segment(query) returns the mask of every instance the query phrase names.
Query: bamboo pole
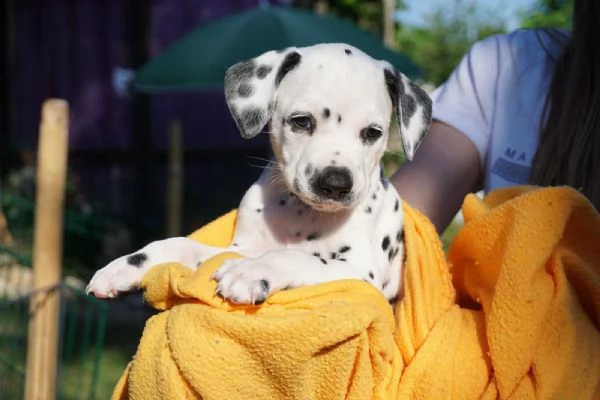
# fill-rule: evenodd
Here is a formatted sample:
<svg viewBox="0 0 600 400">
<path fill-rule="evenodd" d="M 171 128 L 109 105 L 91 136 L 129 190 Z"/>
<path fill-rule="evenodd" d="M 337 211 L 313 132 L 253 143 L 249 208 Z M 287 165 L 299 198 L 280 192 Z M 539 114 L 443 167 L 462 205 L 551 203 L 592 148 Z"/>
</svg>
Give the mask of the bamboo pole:
<svg viewBox="0 0 600 400">
<path fill-rule="evenodd" d="M 1 208 L 1 203 L 0 206 L 0 244 L 11 246 L 12 246 L 14 242 L 11 234 L 8 228 L 8 225 L 2 209 Z M 0 196 L 0 201 L 1 199 L 1 194 Z"/>
<path fill-rule="evenodd" d="M 170 237 L 180 236 L 182 231 L 181 227 L 182 213 L 183 167 L 183 150 L 181 125 L 180 121 L 176 120 L 171 122 L 169 130 L 169 145 L 167 195 L 167 236 Z"/>
<path fill-rule="evenodd" d="M 396 4 L 396 0 L 382 0 L 382 14 L 383 40 L 385 45 L 392 49 L 396 49 L 395 30 L 396 25 L 395 20 Z"/>
<path fill-rule="evenodd" d="M 37 178 L 33 264 L 33 286 L 36 291 L 31 300 L 28 339 L 27 366 L 25 381 L 25 400 L 48 400 L 56 398 L 56 380 L 58 353 L 58 331 L 60 296 L 59 291 L 39 291 L 59 284 L 61 276 L 63 217 L 64 198 L 66 178 L 68 142 L 68 103 L 62 100 L 52 99 L 44 102 L 42 109 L 42 117 L 38 147 Z"/>
</svg>

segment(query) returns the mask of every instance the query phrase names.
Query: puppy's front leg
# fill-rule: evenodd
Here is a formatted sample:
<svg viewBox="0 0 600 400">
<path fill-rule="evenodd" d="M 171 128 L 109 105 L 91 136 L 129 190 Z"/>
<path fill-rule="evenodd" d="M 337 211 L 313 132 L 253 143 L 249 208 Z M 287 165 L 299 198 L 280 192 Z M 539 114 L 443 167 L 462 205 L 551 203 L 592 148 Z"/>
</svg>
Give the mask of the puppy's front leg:
<svg viewBox="0 0 600 400">
<path fill-rule="evenodd" d="M 291 249 L 283 249 L 270 252 L 260 257 L 252 258 L 227 260 L 214 274 L 214 278 L 218 283 L 217 290 L 220 295 L 236 303 L 257 304 L 263 303 L 271 293 L 282 289 L 310 285 L 344 279 L 354 279 L 365 280 L 381 290 L 380 276 L 364 267 L 361 268 L 348 262 L 335 259 L 331 260 L 326 260 L 314 255 L 309 254 L 301 250 Z"/>
<path fill-rule="evenodd" d="M 149 269 L 161 263 L 177 262 L 195 270 L 199 264 L 209 258 L 226 250 L 227 249 L 208 246 L 184 237 L 176 237 L 154 242 L 135 252 L 121 257 L 113 261 L 95 273 L 86 290 L 86 294 L 91 294 L 99 298 L 114 298 L 123 293 L 131 292 L 139 289 L 142 278 Z"/>
</svg>

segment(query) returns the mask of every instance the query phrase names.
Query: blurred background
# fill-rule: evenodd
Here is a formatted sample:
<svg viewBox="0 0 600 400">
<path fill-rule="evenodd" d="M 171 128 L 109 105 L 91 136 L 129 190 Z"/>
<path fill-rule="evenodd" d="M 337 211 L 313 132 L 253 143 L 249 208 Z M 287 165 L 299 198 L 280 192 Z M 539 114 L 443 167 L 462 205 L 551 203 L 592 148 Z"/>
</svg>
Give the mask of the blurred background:
<svg viewBox="0 0 600 400">
<path fill-rule="evenodd" d="M 248 186 L 257 178 L 270 153 L 266 134 L 249 141 L 241 139 L 228 112 L 220 83 L 224 68 L 220 63 L 239 61 L 280 45 L 304 45 L 321 38 L 350 42 L 379 58 L 394 57 L 394 64 L 429 91 L 444 81 L 473 42 L 490 35 L 528 27 L 569 27 L 570 3 L 564 0 L 70 0 L 3 0 L 0 4 L 0 247 L 19 255 L 24 266 L 31 255 L 35 190 L 36 156 L 41 104 L 46 98 L 63 98 L 70 103 L 69 163 L 64 236 L 64 274 L 82 287 L 96 269 L 118 256 L 131 252 L 147 242 L 175 234 L 186 234 L 235 207 Z M 120 302 L 111 305 L 95 394 L 96 398 L 107 398 L 137 343 L 145 318 L 151 314 L 136 297 Z M 392 150 L 384 161 L 389 174 L 403 161 L 397 143 L 391 143 Z M 0 254 L 0 292 L 22 293 L 3 272 Z M 274 19 L 274 32 L 257 30 L 259 26 L 270 26 L 265 13 Z M 29 278 L 25 267 L 19 278 L 20 285 Z M 457 226 L 452 226 L 444 239 L 449 240 Z M 0 399 L 7 398 L 0 389 Z"/>
</svg>

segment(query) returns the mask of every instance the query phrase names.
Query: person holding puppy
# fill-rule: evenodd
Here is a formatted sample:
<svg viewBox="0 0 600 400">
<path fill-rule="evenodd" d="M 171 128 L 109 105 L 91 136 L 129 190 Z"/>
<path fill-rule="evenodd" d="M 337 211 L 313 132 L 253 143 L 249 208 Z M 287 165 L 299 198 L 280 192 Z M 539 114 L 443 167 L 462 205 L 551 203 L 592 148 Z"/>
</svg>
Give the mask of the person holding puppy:
<svg viewBox="0 0 600 400">
<path fill-rule="evenodd" d="M 596 209 L 600 209 L 600 53 L 596 41 L 600 34 L 600 3 L 596 0 L 574 0 L 571 32 L 554 29 L 519 30 L 510 34 L 492 36 L 475 44 L 443 85 L 434 91 L 433 124 L 412 161 L 404 163 L 391 179 L 403 198 L 430 218 L 439 232 L 443 231 L 459 209 L 466 194 L 482 189 L 486 191 L 512 185 L 531 184 L 543 186 L 567 185 L 581 191 L 594 205 Z"/>
</svg>

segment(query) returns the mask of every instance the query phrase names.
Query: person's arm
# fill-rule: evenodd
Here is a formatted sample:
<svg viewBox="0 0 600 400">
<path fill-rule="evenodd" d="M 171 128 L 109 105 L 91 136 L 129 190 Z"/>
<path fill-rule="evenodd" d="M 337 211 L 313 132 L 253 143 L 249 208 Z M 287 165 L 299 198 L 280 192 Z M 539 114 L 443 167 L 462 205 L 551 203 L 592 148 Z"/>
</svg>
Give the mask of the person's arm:
<svg viewBox="0 0 600 400">
<path fill-rule="evenodd" d="M 470 139 L 458 130 L 441 122 L 433 121 L 428 134 L 419 148 L 412 161 L 406 161 L 390 179 L 403 199 L 430 218 L 438 231 L 442 233 L 459 209 L 466 194 L 478 190 L 482 179 L 482 175 L 480 157 L 477 149 Z"/>
</svg>

